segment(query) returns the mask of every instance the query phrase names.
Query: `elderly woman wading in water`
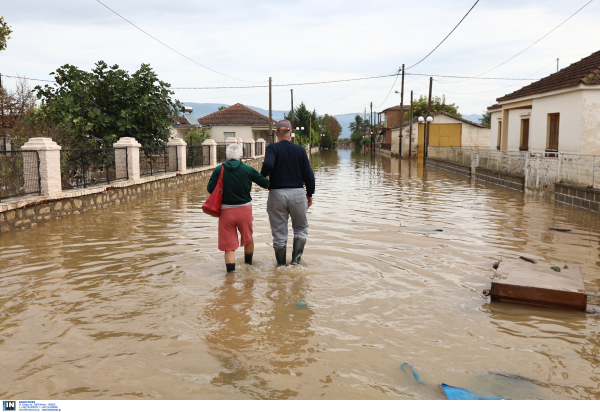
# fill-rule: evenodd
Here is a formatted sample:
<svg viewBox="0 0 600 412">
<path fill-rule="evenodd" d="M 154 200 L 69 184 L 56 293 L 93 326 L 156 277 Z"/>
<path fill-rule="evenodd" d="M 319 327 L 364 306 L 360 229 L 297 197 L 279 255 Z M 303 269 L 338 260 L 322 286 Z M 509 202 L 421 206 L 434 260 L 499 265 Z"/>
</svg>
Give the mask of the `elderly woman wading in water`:
<svg viewBox="0 0 600 412">
<path fill-rule="evenodd" d="M 253 182 L 263 188 L 269 188 L 270 182 L 251 166 L 242 163 L 243 149 L 238 143 L 227 146 L 226 153 L 227 161 L 215 168 L 207 186 L 208 193 L 212 193 L 216 186 L 221 172 L 221 167 L 225 168 L 223 174 L 223 195 L 218 228 L 218 249 L 225 252 L 225 261 L 228 272 L 233 272 L 235 268 L 235 250 L 241 245 L 238 241 L 238 229 L 241 236 L 241 244 L 244 248 L 246 264 L 252 264 L 252 258 L 254 249 L 253 234 L 253 220 L 251 198 L 250 193 Z"/>
</svg>

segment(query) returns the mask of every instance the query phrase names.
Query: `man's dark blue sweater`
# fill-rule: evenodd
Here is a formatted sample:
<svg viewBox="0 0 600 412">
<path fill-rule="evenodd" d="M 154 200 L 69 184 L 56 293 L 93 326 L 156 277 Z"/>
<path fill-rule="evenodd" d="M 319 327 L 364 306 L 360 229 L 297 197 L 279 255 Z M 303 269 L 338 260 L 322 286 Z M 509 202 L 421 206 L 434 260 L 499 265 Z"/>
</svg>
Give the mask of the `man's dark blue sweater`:
<svg viewBox="0 0 600 412">
<path fill-rule="evenodd" d="M 261 171 L 261 174 L 266 177 L 270 175 L 270 183 L 269 190 L 273 189 L 294 188 L 303 188 L 305 184 L 307 197 L 312 197 L 315 190 L 315 181 L 313 172 L 305 149 L 301 146 L 294 144 L 287 140 L 283 140 L 277 143 L 271 144 L 266 147 L 265 157 Z"/>
</svg>

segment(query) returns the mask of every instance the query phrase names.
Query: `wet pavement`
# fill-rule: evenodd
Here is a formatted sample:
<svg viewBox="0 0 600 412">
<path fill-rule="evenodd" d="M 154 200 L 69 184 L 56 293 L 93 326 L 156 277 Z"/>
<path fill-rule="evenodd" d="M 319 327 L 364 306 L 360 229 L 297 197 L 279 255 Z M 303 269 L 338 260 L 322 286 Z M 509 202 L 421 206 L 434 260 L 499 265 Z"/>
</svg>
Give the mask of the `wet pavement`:
<svg viewBox="0 0 600 412">
<path fill-rule="evenodd" d="M 445 399 L 440 383 L 467 388 L 482 395 L 518 399 L 600 399 L 600 319 L 598 303 L 600 220 L 596 214 L 433 168 L 424 170 L 416 163 L 341 149 L 311 156 L 318 187 L 309 214 L 310 232 L 302 266 L 276 268 L 265 207 L 267 191 L 254 187 L 255 265 L 244 265 L 241 249 L 237 254 L 237 273 L 226 276 L 222 253 L 217 250 L 217 221 L 200 210 L 207 195 L 203 184 L 191 184 L 112 207 L 0 235 L 0 398 L 26 399 Z M 493 303 L 481 293 L 491 285 L 491 260 L 523 255 L 581 265 L 590 301 L 587 313 Z M 400 366 L 410 362 L 423 384 Z M 550 227 L 569 228 L 571 232 L 548 231 Z"/>
</svg>

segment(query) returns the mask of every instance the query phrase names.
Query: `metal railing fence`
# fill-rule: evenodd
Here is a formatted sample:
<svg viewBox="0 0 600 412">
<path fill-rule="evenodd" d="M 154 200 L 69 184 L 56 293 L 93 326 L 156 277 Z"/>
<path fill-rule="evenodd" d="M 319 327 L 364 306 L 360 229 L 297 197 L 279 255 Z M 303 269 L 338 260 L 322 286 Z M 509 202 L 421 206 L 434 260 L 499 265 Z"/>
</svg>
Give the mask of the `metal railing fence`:
<svg viewBox="0 0 600 412">
<path fill-rule="evenodd" d="M 255 156 L 263 156 L 264 154 L 265 147 L 265 143 L 263 142 L 255 142 Z"/>
<path fill-rule="evenodd" d="M 243 143 L 243 158 L 251 158 L 252 151 L 252 147 L 253 143 Z"/>
<path fill-rule="evenodd" d="M 226 149 L 228 145 L 226 144 L 217 144 L 216 148 L 217 152 L 217 158 L 216 160 L 217 164 L 222 163 L 226 161 Z"/>
<path fill-rule="evenodd" d="M 186 164 L 188 168 L 193 168 L 207 166 L 210 164 L 210 152 L 211 146 L 207 145 L 208 146 L 186 146 Z"/>
<path fill-rule="evenodd" d="M 108 183 L 119 180 L 128 180 L 127 153 L 127 148 L 101 148 L 99 149 L 64 149 L 60 151 L 61 185 L 62 189 L 84 188 L 94 185 Z M 123 176 L 118 176 L 116 168 L 117 157 L 125 164 Z"/>
<path fill-rule="evenodd" d="M 592 188 L 596 186 L 600 187 L 600 156 L 594 155 L 560 153 L 556 152 L 507 151 L 473 148 L 429 147 L 429 157 L 435 159 L 457 163 L 467 166 L 473 166 L 524 177 L 526 186 L 531 189 L 543 188 L 552 190 L 555 183 L 561 183 Z"/>
<path fill-rule="evenodd" d="M 13 151 L 0 151 L 0 202 L 4 199 L 9 198 L 34 194 L 41 195 L 40 166 L 40 161 L 38 151 L 18 150 Z"/>
<path fill-rule="evenodd" d="M 177 165 L 178 161 L 177 156 L 177 150 L 173 150 L 174 154 L 173 156 L 169 156 L 169 147 L 140 147 L 140 157 L 139 161 L 140 171 L 140 176 L 154 175 L 156 174 L 177 171 Z"/>
</svg>

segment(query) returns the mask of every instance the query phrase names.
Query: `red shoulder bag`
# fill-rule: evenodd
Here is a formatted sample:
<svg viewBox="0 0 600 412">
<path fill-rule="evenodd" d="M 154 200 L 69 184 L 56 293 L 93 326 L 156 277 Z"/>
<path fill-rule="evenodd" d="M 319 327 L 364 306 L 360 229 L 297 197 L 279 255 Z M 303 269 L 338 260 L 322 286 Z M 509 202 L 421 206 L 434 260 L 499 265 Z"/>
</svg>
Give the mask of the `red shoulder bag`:
<svg viewBox="0 0 600 412">
<path fill-rule="evenodd" d="M 223 179 L 224 167 L 222 164 L 220 175 L 217 183 L 215 188 L 202 207 L 203 212 L 209 215 L 215 217 L 219 217 L 222 203 L 223 191 Z"/>
</svg>

